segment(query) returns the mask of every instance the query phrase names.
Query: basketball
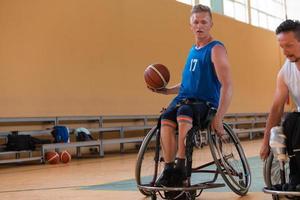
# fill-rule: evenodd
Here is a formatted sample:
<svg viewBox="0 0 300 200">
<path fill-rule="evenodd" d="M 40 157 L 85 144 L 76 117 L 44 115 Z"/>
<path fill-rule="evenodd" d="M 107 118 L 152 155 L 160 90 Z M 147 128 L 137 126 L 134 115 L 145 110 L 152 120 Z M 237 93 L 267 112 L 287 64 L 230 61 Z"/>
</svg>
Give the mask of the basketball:
<svg viewBox="0 0 300 200">
<path fill-rule="evenodd" d="M 52 152 L 52 151 L 50 152 L 46 152 L 45 156 L 46 158 L 47 163 L 52 164 L 57 164 L 59 161 L 59 156 L 57 152 Z"/>
<path fill-rule="evenodd" d="M 149 87 L 155 89 L 160 89 L 165 88 L 168 83 L 170 79 L 170 74 L 168 68 L 162 64 L 151 64 L 145 69 L 144 73 L 144 77 L 145 81 L 148 86 Z"/>
<path fill-rule="evenodd" d="M 69 163 L 67 162 L 71 161 L 71 156 L 69 152 L 67 151 L 63 151 L 62 153 L 61 151 L 59 158 L 60 156 L 60 161 L 63 163 Z"/>
</svg>

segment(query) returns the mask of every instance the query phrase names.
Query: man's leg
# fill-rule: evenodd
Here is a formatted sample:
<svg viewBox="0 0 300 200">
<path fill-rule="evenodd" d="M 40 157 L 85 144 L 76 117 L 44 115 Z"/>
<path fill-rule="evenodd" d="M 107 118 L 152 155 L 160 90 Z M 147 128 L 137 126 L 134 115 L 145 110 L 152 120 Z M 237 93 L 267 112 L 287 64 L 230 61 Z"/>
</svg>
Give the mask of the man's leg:
<svg viewBox="0 0 300 200">
<path fill-rule="evenodd" d="M 174 162 L 175 158 L 176 150 L 176 141 L 175 132 L 177 124 L 173 121 L 166 119 L 162 119 L 161 124 L 161 144 L 163 152 L 164 159 L 165 163 L 169 163 Z"/>
<path fill-rule="evenodd" d="M 176 148 L 176 134 L 175 136 L 177 126 L 176 119 L 176 115 L 177 109 L 167 109 L 163 114 L 161 118 L 161 144 L 163 155 L 163 156 L 165 163 L 164 171 L 162 173 L 161 177 L 157 180 L 156 185 L 161 186 L 172 186 L 172 182 L 171 178 L 173 175 L 173 171 L 175 162 Z"/>
<path fill-rule="evenodd" d="M 180 115 L 177 117 L 178 125 L 178 133 L 179 131 L 178 140 L 178 146 L 177 157 L 180 159 L 185 159 L 185 141 L 187 133 L 192 127 L 193 123 L 193 119 L 189 116 L 184 115 Z"/>
<path fill-rule="evenodd" d="M 179 183 L 186 179 L 186 155 L 185 146 L 186 136 L 189 130 L 192 128 L 193 124 L 193 110 L 191 106 L 189 105 L 184 105 L 179 108 L 177 113 L 178 131 L 178 144 L 177 159 L 176 168 L 178 176 L 178 181 Z"/>
</svg>

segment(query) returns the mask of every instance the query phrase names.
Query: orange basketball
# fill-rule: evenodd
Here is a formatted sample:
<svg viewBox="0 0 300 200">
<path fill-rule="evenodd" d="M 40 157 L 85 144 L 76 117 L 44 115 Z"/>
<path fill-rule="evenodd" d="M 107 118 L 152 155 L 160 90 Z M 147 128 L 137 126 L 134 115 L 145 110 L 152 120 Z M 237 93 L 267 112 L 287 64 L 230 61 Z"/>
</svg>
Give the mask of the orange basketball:
<svg viewBox="0 0 300 200">
<path fill-rule="evenodd" d="M 61 151 L 59 158 L 60 156 L 60 161 L 64 163 L 69 163 L 67 162 L 71 161 L 71 156 L 69 152 L 67 151 L 63 151 L 62 153 Z"/>
<path fill-rule="evenodd" d="M 47 163 L 51 164 L 55 164 L 59 163 L 59 156 L 57 152 L 52 152 L 52 151 L 50 152 L 46 152 L 45 156 L 46 158 Z"/>
<path fill-rule="evenodd" d="M 165 88 L 168 83 L 170 79 L 170 75 L 169 71 L 166 66 L 165 66 L 161 64 L 150 64 L 146 69 L 144 73 L 144 78 L 147 85 L 151 88 L 156 89 L 160 89 Z"/>
</svg>

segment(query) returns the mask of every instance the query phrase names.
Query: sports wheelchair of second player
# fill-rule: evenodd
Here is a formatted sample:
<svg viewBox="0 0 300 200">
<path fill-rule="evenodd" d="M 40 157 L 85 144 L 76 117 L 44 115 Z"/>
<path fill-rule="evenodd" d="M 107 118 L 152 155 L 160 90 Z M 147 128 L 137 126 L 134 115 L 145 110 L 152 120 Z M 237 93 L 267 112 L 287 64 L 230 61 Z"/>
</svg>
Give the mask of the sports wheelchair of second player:
<svg viewBox="0 0 300 200">
<path fill-rule="evenodd" d="M 266 160 L 265 160 L 263 172 L 264 176 L 264 180 L 266 185 L 263 189 L 264 192 L 272 195 L 272 200 L 287 199 L 300 200 L 300 185 L 296 188 L 291 187 L 289 177 L 290 174 L 289 157 L 287 154 L 286 137 L 281 126 L 276 126 L 271 129 L 270 141 L 269 143 L 271 148 L 271 152 Z"/>
<path fill-rule="evenodd" d="M 221 138 L 209 127 L 216 111 L 216 108 L 211 107 L 205 123 L 194 123 L 192 129 L 187 133 L 186 140 L 186 163 L 187 179 L 182 185 L 173 187 L 162 187 L 156 185 L 156 181 L 160 178 L 164 163 L 160 141 L 160 122 L 149 131 L 143 141 L 139 151 L 136 165 L 135 174 L 137 186 L 140 192 L 154 200 L 159 196 L 164 199 L 184 199 L 193 200 L 201 194 L 203 190 L 213 188 L 224 187 L 225 183 L 216 183 L 219 174 L 231 190 L 241 196 L 246 195 L 249 189 L 251 182 L 251 175 L 249 165 L 241 145 L 239 139 L 230 126 L 223 122 L 225 133 Z M 196 161 L 200 159 L 200 156 L 195 154 L 194 149 L 203 147 L 203 133 L 207 137 L 213 160 L 196 167 Z M 210 174 L 212 178 L 204 181 L 198 180 L 206 174 Z"/>
</svg>

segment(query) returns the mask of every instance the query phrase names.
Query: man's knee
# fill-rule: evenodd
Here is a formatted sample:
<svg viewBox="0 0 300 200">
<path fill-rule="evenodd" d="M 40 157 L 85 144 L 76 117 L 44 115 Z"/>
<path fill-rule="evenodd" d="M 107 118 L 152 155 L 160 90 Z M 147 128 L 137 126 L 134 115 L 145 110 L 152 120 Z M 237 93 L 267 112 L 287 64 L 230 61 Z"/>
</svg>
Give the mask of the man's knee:
<svg viewBox="0 0 300 200">
<path fill-rule="evenodd" d="M 175 131 L 175 130 L 177 127 L 177 123 L 171 120 L 167 119 L 162 119 L 161 122 L 161 129 L 169 132 L 171 131 Z"/>
<path fill-rule="evenodd" d="M 190 129 L 193 125 L 193 121 L 192 117 L 185 115 L 181 115 L 177 116 L 177 122 L 180 130 L 182 128 L 186 128 Z"/>
</svg>

